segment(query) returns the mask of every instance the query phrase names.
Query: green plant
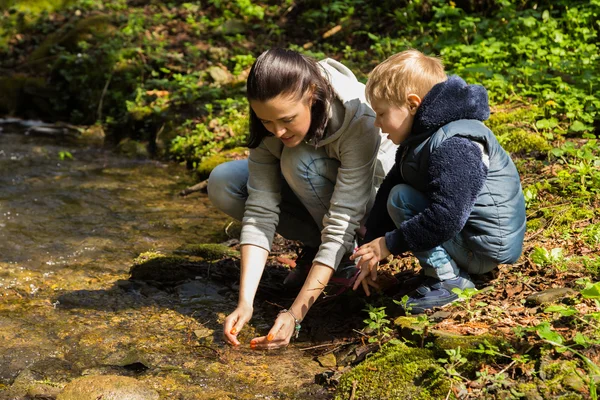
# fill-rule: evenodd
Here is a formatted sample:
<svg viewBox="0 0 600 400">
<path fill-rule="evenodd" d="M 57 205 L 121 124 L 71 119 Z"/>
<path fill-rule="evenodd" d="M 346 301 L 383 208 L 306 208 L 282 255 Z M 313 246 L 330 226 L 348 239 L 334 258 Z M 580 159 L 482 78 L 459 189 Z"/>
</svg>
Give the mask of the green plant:
<svg viewBox="0 0 600 400">
<path fill-rule="evenodd" d="M 369 316 L 363 321 L 370 330 L 374 331 L 375 335 L 368 338 L 369 343 L 378 343 L 380 349 L 383 342 L 391 337 L 392 330 L 389 326 L 391 322 L 387 317 L 385 310 L 385 307 L 375 307 L 368 303 L 366 308 L 362 310 L 367 312 Z"/>
<path fill-rule="evenodd" d="M 530 256 L 532 262 L 541 266 L 556 265 L 560 266 L 565 260 L 562 248 L 554 248 L 549 251 L 547 249 L 540 247 L 535 247 Z"/>
<path fill-rule="evenodd" d="M 472 309 L 470 304 L 471 300 L 479 291 L 475 288 L 467 288 L 463 290 L 455 288 L 451 291 L 458 296 L 458 299 L 452 303 L 452 304 L 457 306 L 465 310 L 469 315 L 473 315 L 475 311 Z M 487 303 L 483 302 L 477 302 L 475 305 L 479 307 L 483 307 L 487 306 Z"/>
<path fill-rule="evenodd" d="M 72 154 L 68 151 L 59 151 L 58 156 L 59 160 L 63 161 L 66 160 L 73 160 L 74 158 Z"/>
<path fill-rule="evenodd" d="M 404 311 L 406 315 L 411 315 L 411 311 L 412 307 L 409 305 L 408 304 L 409 297 L 408 295 L 404 295 L 401 299 L 400 301 L 396 300 L 393 300 L 394 303 L 400 305 Z"/>
<path fill-rule="evenodd" d="M 597 195 L 600 191 L 600 153 L 598 153 L 597 139 L 589 139 L 583 144 L 579 146 L 573 142 L 567 141 L 561 147 L 552 149 L 550 153 L 562 167 L 557 173 L 557 177 L 553 182 L 554 186 L 563 194 L 567 195 L 571 194 L 575 194 L 579 197 L 587 198 Z"/>
<path fill-rule="evenodd" d="M 438 359 L 437 361 L 442 364 L 447 373 L 448 377 L 454 382 L 464 382 L 468 380 L 466 377 L 462 376 L 458 370 L 461 366 L 465 365 L 468 361 L 466 357 L 461 354 L 461 348 L 460 346 L 455 349 L 446 349 L 445 352 L 448 357 Z"/>
<path fill-rule="evenodd" d="M 598 399 L 596 383 L 594 377 L 600 375 L 600 367 L 593 362 L 593 361 L 575 348 L 579 346 L 584 347 L 588 347 L 591 343 L 587 337 L 580 333 L 577 333 L 573 339 L 573 344 L 568 344 L 564 337 L 559 333 L 552 329 L 548 322 L 544 322 L 528 329 L 537 333 L 540 339 L 549 344 L 559 353 L 563 353 L 569 351 L 578 357 L 583 361 L 589 375 L 586 378 L 590 393 L 590 397 L 593 399 Z"/>
</svg>

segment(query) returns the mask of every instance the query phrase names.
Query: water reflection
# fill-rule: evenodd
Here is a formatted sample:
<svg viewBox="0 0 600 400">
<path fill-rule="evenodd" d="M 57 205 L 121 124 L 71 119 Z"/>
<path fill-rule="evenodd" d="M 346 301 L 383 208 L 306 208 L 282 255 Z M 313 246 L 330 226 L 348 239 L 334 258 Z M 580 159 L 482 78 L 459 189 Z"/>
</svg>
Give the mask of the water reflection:
<svg viewBox="0 0 600 400">
<path fill-rule="evenodd" d="M 220 329 L 225 314 L 235 307 L 237 295 L 234 276 L 228 285 L 215 284 L 202 279 L 168 289 L 127 281 L 132 260 L 139 254 L 149 250 L 169 253 L 185 244 L 207 242 L 222 238 L 227 219 L 212 208 L 204 194 L 179 197 L 178 192 L 193 183 L 183 167 L 151 160 L 130 159 L 99 147 L 70 143 L 47 132 L 45 136 L 25 135 L 28 127 L 0 124 L 0 329 L 0 398 L 22 398 L 29 396 L 22 383 L 42 370 L 45 384 L 46 398 L 52 398 L 68 382 L 81 375 L 130 375 L 158 391 L 164 399 L 253 398 L 328 398 L 325 390 L 313 384 L 315 374 L 323 369 L 309 357 L 302 357 L 298 350 L 290 349 L 274 353 L 253 352 L 246 348 L 235 350 L 223 344 Z M 253 323 L 243 334 L 249 337 L 270 326 L 275 311 L 256 309 Z"/>
</svg>

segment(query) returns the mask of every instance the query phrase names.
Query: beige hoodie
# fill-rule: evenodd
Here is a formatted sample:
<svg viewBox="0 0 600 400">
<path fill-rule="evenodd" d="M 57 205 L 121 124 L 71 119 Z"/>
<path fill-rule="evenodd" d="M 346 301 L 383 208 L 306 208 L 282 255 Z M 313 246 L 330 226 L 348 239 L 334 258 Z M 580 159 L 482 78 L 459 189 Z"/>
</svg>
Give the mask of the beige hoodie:
<svg viewBox="0 0 600 400">
<path fill-rule="evenodd" d="M 352 72 L 342 64 L 332 59 L 325 59 L 320 62 L 324 72 L 329 78 L 336 95 L 328 125 L 326 137 L 317 143 L 317 147 L 324 147 L 328 157 L 341 161 L 329 209 L 324 218 L 320 247 L 314 261 L 336 269 L 343 256 L 353 250 L 355 233 L 369 206 L 373 203 L 376 190 L 393 164 L 396 146 L 384 136 L 374 126 L 375 115 L 365 99 L 364 85 L 358 81 Z M 281 201 L 281 174 L 280 165 L 283 143 L 275 137 L 266 137 L 258 147 L 250 150 L 248 192 L 241 234 L 241 244 L 253 244 L 270 251 L 273 238 L 279 219 L 279 205 Z"/>
</svg>

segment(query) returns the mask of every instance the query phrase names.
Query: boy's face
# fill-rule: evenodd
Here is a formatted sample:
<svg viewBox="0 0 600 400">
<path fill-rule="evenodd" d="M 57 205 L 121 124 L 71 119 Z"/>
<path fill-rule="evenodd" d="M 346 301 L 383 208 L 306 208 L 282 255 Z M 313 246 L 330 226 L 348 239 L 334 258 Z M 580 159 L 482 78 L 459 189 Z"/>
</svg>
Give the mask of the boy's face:
<svg viewBox="0 0 600 400">
<path fill-rule="evenodd" d="M 371 106 L 376 113 L 376 117 L 374 125 L 382 130 L 382 132 L 388 134 L 388 138 L 395 144 L 398 145 L 408 138 L 410 133 L 417 107 L 421 103 L 419 98 L 419 104 L 415 104 L 408 100 L 405 106 L 397 106 L 383 100 L 373 99 Z"/>
</svg>

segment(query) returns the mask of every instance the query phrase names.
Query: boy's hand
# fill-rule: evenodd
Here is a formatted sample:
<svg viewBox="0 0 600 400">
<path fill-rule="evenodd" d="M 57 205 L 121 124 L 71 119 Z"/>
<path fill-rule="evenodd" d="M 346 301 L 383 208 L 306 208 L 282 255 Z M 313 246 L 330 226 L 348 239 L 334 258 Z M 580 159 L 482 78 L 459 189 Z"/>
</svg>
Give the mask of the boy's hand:
<svg viewBox="0 0 600 400">
<path fill-rule="evenodd" d="M 361 257 L 357 265 L 357 266 L 361 271 L 354 284 L 353 290 L 356 290 L 361 283 L 368 297 L 370 295 L 369 286 L 378 287 L 378 286 L 375 282 L 377 278 L 377 270 L 379 262 L 380 261 L 386 258 L 391 254 L 386 245 L 385 241 L 385 237 L 380 237 L 358 248 L 350 258 L 352 260 Z"/>
</svg>

